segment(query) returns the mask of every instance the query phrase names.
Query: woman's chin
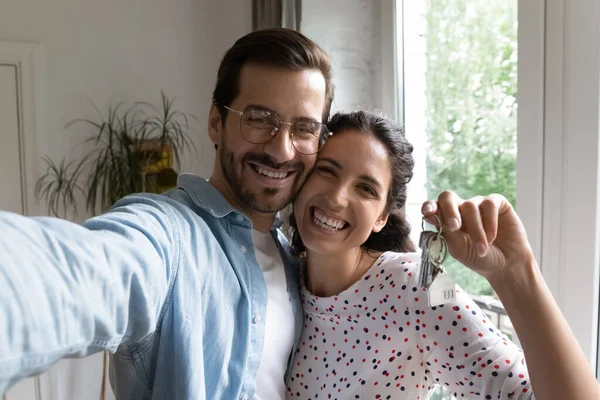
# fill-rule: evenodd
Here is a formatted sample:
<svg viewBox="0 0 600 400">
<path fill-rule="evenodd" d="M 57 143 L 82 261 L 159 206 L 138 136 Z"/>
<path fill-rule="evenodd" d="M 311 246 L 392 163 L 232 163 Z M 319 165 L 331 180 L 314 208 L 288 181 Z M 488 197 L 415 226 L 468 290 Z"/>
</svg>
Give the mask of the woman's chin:
<svg viewBox="0 0 600 400">
<path fill-rule="evenodd" d="M 327 244 L 329 243 L 323 243 L 323 241 L 313 240 L 315 241 L 309 240 L 304 243 L 305 247 L 308 254 L 320 255 L 324 255 L 335 254 L 337 249 L 333 246 Z"/>
</svg>

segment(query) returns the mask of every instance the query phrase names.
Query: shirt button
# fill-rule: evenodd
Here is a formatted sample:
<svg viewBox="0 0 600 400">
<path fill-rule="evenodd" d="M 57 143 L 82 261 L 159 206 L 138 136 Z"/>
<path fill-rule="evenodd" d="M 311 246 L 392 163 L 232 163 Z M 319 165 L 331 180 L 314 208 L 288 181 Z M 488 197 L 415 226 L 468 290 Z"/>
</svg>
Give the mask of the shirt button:
<svg viewBox="0 0 600 400">
<path fill-rule="evenodd" d="M 238 222 L 242 222 L 244 220 L 244 216 L 241 214 L 237 214 L 236 219 Z"/>
<path fill-rule="evenodd" d="M 239 399 L 244 400 L 248 400 L 248 396 L 249 395 L 245 394 Z"/>
<path fill-rule="evenodd" d="M 260 314 L 256 314 L 253 319 L 253 321 L 255 324 L 260 322 L 261 321 L 261 317 Z"/>
<path fill-rule="evenodd" d="M 241 252 L 245 254 L 247 250 L 245 246 L 241 246 L 240 248 Z"/>
</svg>

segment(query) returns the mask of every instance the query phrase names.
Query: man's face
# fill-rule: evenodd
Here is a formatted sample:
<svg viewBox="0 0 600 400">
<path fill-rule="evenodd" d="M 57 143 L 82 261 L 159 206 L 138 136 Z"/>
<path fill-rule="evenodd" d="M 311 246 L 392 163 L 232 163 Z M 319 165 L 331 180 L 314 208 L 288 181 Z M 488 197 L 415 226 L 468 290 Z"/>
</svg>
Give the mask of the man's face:
<svg viewBox="0 0 600 400">
<path fill-rule="evenodd" d="M 211 140 L 218 146 L 215 164 L 215 170 L 210 182 L 234 205 L 250 214 L 259 213 L 273 214 L 285 207 L 295 197 L 315 162 L 317 155 L 303 155 L 294 148 L 290 134 L 290 126 L 283 124 L 274 138 L 264 144 L 254 144 L 247 141 L 240 132 L 240 116 L 234 112 L 229 111 L 224 124 L 218 111 L 213 105 L 209 118 L 209 129 Z M 242 111 L 249 107 L 259 107 L 276 113 L 282 121 L 291 122 L 308 119 L 321 122 L 325 101 L 326 84 L 322 73 L 317 70 L 292 71 L 276 67 L 253 64 L 246 64 L 241 70 L 239 95 L 229 107 L 235 110 Z"/>
</svg>

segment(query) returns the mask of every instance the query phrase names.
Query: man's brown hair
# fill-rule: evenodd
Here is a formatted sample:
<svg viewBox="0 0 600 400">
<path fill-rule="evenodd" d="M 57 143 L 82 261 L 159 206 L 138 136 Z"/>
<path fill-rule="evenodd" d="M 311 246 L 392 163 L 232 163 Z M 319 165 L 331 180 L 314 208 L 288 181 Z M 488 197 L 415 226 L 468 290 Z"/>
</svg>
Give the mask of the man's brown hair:
<svg viewBox="0 0 600 400">
<path fill-rule="evenodd" d="M 220 64 L 218 72 L 217 81 L 213 94 L 213 103 L 218 106 L 224 121 L 228 111 L 222 106 L 230 106 L 239 93 L 241 67 L 248 63 L 254 63 L 285 68 L 294 71 L 309 69 L 319 70 L 323 74 L 326 84 L 326 91 L 325 106 L 322 117 L 322 122 L 327 122 L 334 94 L 331 72 L 331 63 L 327 53 L 314 42 L 301 33 L 293 30 L 280 28 L 255 31 L 238 39 L 235 43 L 225 54 Z"/>
</svg>

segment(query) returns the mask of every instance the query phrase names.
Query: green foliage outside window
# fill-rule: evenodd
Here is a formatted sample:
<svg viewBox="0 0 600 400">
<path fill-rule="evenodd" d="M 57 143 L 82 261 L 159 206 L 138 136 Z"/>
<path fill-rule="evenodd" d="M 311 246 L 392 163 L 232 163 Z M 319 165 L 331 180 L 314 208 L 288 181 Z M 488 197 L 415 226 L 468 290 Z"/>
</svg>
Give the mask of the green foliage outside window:
<svg viewBox="0 0 600 400">
<path fill-rule="evenodd" d="M 517 41 L 517 2 L 501 0 L 428 0 L 427 5 L 427 69 L 426 73 L 427 95 L 427 132 L 429 144 L 427 162 L 427 190 L 429 198 L 436 198 L 443 190 L 453 190 L 463 198 L 494 193 L 501 193 L 515 206 L 516 182 Z M 462 287 L 472 295 L 489 295 L 493 292 L 486 280 L 460 265 L 453 259 L 446 264 L 449 272 Z"/>
</svg>

